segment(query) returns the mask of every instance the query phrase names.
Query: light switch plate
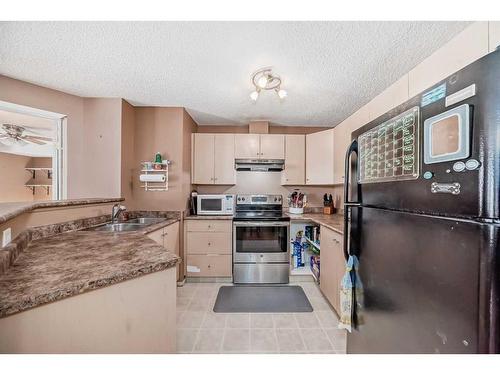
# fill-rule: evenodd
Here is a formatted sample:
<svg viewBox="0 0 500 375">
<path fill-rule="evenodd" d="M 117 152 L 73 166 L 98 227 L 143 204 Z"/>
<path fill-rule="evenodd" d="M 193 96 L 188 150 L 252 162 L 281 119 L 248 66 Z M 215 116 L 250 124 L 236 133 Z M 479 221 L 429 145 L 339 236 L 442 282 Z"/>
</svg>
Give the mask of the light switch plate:
<svg viewBox="0 0 500 375">
<path fill-rule="evenodd" d="M 11 228 L 8 228 L 4 230 L 2 236 L 2 247 L 4 247 L 11 242 Z"/>
</svg>

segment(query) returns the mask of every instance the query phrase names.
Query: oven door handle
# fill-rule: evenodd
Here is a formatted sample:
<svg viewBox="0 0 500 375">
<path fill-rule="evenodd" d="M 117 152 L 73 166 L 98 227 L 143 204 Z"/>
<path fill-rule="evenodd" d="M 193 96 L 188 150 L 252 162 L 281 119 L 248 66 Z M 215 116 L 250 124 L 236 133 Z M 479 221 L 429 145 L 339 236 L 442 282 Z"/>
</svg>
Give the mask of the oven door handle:
<svg viewBox="0 0 500 375">
<path fill-rule="evenodd" d="M 233 222 L 233 226 L 238 227 L 261 227 L 265 226 L 272 227 L 286 227 L 290 225 L 290 223 L 288 222 L 263 222 L 245 221 L 243 222 L 239 221 L 237 222 Z"/>
</svg>

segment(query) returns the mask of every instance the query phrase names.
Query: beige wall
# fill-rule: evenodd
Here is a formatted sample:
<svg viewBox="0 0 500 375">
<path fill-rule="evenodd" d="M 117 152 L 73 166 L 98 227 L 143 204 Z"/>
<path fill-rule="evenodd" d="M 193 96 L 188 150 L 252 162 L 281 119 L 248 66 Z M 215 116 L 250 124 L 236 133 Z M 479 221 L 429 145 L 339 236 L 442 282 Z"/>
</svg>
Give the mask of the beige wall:
<svg viewBox="0 0 500 375">
<path fill-rule="evenodd" d="M 30 161 L 31 157 L 5 153 L 0 153 L 0 202 L 14 202 L 33 201 L 33 195 L 30 189 L 24 186 L 26 182 L 30 179 L 29 173 L 24 169 Z"/>
<path fill-rule="evenodd" d="M 92 151 L 85 148 L 83 141 L 84 137 L 83 114 L 83 99 L 79 97 L 6 77 L 0 75 L 0 100 L 8 102 L 44 110 L 63 114 L 67 116 L 67 164 L 67 186 L 68 198 L 88 197 L 85 168 L 86 158 L 86 152 Z"/>
<path fill-rule="evenodd" d="M 157 272 L 48 304 L 0 319 L 0 353 L 127 353 L 174 353 L 176 349 L 176 267 Z"/>
<path fill-rule="evenodd" d="M 123 99 L 122 103 L 121 142 L 121 197 L 125 197 L 126 201 L 131 202 L 132 200 L 133 173 L 135 160 L 134 140 L 135 132 L 135 108 Z"/>
<path fill-rule="evenodd" d="M 135 107 L 134 158 L 132 177 L 132 204 L 135 209 L 177 210 L 184 211 L 187 207 L 190 190 L 190 143 L 191 133 L 196 130 L 196 124 L 183 108 L 149 107 Z M 138 179 L 141 161 L 149 161 L 153 160 L 156 152 L 161 152 L 163 159 L 169 159 L 172 163 L 169 167 L 169 191 L 144 191 Z"/>
<path fill-rule="evenodd" d="M 114 98 L 84 98 L 84 136 L 85 158 L 84 162 L 86 179 L 85 183 L 86 197 L 99 197 L 106 198 L 119 197 L 121 193 L 121 154 L 122 100 Z"/>
<path fill-rule="evenodd" d="M 237 185 L 229 186 L 199 185 L 197 187 L 198 193 L 205 194 L 220 194 L 224 193 L 231 194 L 243 194 L 247 193 L 264 194 L 278 194 L 282 195 L 286 198 L 296 187 L 308 196 L 309 207 L 318 207 L 323 205 L 323 194 L 325 193 L 340 197 L 342 193 L 342 186 L 281 186 L 281 173 L 277 172 L 250 172 L 238 171 L 236 177 Z"/>
</svg>

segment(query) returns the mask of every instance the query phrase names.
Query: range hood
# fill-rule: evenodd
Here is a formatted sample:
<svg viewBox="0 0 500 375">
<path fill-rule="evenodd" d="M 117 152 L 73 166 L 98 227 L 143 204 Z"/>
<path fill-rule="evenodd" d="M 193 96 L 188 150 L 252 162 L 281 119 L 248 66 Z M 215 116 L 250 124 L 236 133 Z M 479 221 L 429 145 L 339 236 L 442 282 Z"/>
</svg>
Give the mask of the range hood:
<svg viewBox="0 0 500 375">
<path fill-rule="evenodd" d="M 284 159 L 235 159 L 235 169 L 238 171 L 248 171 L 271 172 L 281 172 L 284 168 Z"/>
</svg>

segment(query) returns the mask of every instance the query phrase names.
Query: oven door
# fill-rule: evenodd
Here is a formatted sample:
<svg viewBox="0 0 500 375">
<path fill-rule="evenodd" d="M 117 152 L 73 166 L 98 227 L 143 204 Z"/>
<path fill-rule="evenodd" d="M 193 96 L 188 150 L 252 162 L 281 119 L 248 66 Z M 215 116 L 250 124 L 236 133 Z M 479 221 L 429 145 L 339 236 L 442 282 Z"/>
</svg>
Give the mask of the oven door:
<svg viewBox="0 0 500 375">
<path fill-rule="evenodd" d="M 290 227 L 289 222 L 272 222 L 247 221 L 245 222 L 233 222 L 233 263 L 289 263 L 289 235 Z"/>
</svg>

